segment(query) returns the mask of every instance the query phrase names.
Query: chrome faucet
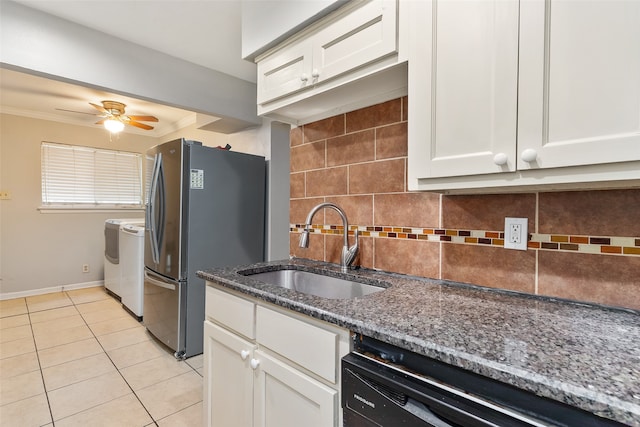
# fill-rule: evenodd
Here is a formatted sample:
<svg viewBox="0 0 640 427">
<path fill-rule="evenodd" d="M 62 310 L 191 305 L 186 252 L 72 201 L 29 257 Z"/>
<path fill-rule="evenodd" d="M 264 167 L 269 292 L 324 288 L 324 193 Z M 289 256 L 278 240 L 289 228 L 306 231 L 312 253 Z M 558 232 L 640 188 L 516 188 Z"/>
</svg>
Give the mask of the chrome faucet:
<svg viewBox="0 0 640 427">
<path fill-rule="evenodd" d="M 341 266 L 342 272 L 347 272 L 349 268 L 356 258 L 359 250 L 358 243 L 359 230 L 355 230 L 355 244 L 349 248 L 348 237 L 348 221 L 345 212 L 338 206 L 332 203 L 326 202 L 318 205 L 311 209 L 306 219 L 305 226 L 300 238 L 299 247 L 302 248 L 308 248 L 309 244 L 309 229 L 311 226 L 313 216 L 320 210 L 324 208 L 330 208 L 338 212 L 343 222 L 344 232 L 344 242 L 341 255 Z"/>
</svg>

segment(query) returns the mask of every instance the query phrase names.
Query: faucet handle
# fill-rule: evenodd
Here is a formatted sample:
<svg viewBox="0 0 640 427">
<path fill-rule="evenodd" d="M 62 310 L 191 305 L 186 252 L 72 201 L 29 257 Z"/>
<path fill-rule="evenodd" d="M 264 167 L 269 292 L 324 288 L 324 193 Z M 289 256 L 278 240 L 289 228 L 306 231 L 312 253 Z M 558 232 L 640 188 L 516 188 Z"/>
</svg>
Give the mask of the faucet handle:
<svg viewBox="0 0 640 427">
<path fill-rule="evenodd" d="M 356 229 L 354 232 L 355 238 L 355 244 L 348 248 L 345 246 L 344 250 L 343 259 L 343 265 L 345 269 L 351 266 L 357 257 L 359 249 L 359 230 Z M 348 230 L 345 231 L 348 233 Z"/>
</svg>

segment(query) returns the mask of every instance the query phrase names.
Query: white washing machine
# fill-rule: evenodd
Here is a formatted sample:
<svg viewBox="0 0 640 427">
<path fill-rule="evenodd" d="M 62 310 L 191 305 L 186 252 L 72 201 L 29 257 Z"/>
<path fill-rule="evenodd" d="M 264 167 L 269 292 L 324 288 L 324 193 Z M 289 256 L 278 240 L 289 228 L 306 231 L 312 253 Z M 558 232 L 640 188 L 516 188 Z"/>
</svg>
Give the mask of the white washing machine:
<svg viewBox="0 0 640 427">
<path fill-rule="evenodd" d="M 126 224 L 140 225 L 144 226 L 144 219 L 134 218 L 128 218 L 126 219 L 107 219 L 105 222 L 105 228 L 104 232 L 105 238 L 104 282 L 106 290 L 112 295 L 119 299 L 121 298 L 121 280 L 120 251 L 120 228 Z"/>
<path fill-rule="evenodd" d="M 144 235 L 145 227 L 131 224 L 125 224 L 120 229 L 120 261 L 122 277 L 121 286 L 121 301 L 125 308 L 136 316 L 138 320 L 142 320 L 143 312 L 143 301 L 144 281 L 143 277 L 144 269 Z"/>
</svg>

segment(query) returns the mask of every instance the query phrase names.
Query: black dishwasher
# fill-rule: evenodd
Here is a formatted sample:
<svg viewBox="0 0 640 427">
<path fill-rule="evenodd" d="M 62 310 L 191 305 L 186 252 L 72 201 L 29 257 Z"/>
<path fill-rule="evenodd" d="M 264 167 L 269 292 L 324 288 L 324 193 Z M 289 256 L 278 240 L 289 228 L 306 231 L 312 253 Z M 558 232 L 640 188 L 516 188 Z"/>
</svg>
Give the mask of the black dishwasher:
<svg viewBox="0 0 640 427">
<path fill-rule="evenodd" d="M 342 403 L 345 427 L 485 427 L 490 426 L 511 427 L 530 426 L 603 427 L 624 425 L 561 403 L 541 397 L 517 388 L 394 346 L 363 336 L 356 336 L 354 340 L 354 351 L 342 359 Z"/>
</svg>

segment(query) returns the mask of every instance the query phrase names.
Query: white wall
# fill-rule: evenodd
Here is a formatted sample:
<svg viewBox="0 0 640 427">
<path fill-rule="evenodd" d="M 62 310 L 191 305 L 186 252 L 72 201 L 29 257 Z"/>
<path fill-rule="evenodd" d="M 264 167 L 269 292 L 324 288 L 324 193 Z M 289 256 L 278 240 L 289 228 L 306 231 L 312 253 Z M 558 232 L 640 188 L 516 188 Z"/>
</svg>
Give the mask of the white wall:
<svg viewBox="0 0 640 427">
<path fill-rule="evenodd" d="M 0 238 L 2 250 L 1 265 L 2 278 L 0 294 L 29 291 L 45 288 L 103 280 L 104 221 L 109 218 L 144 217 L 143 212 L 61 213 L 42 214 L 38 209 L 41 203 L 40 145 L 42 141 L 48 141 L 143 153 L 158 141 L 154 138 L 123 133 L 112 141 L 105 129 L 77 126 L 3 114 L 0 117 L 0 171 L 3 189 L 11 192 L 11 199 L 0 201 L 1 219 Z M 90 273 L 82 273 L 82 266 L 85 262 L 90 265 Z"/>
<path fill-rule="evenodd" d="M 253 60 L 256 56 L 281 41 L 323 16 L 347 2 L 345 0 L 308 0 L 302 1 L 280 0 L 242 0 L 242 58 Z"/>
<path fill-rule="evenodd" d="M 256 112 L 256 84 L 176 58 L 47 14 L 10 1 L 2 1 L 2 13 L 0 17 L 0 66 L 92 87 L 100 88 L 117 93 L 220 117 L 214 130 L 229 133 L 255 126 L 260 126 L 261 121 Z"/>
<path fill-rule="evenodd" d="M 144 217 L 143 212 L 120 211 L 85 213 L 41 213 L 38 209 L 41 202 L 40 161 L 40 143 L 47 141 L 144 153 L 151 146 L 181 137 L 200 141 L 209 146 L 231 144 L 234 151 L 272 157 L 272 124 L 267 119 L 261 127 L 229 135 L 200 130 L 191 126 L 160 138 L 123 133 L 112 140 L 103 128 L 78 126 L 5 114 L 0 114 L 0 189 L 11 192 L 11 199 L 0 202 L 0 299 L 28 293 L 35 294 L 44 289 L 63 286 L 73 286 L 103 281 L 104 275 L 104 221 L 109 218 Z M 288 254 L 288 160 L 280 158 L 276 175 L 279 183 L 267 192 L 274 202 L 269 202 L 269 216 L 276 221 L 267 222 L 268 254 Z M 278 157 L 282 155 L 284 146 L 288 156 L 288 124 L 279 131 Z M 82 264 L 90 264 L 90 273 L 82 273 Z M 284 221 L 287 228 L 278 225 Z"/>
</svg>

